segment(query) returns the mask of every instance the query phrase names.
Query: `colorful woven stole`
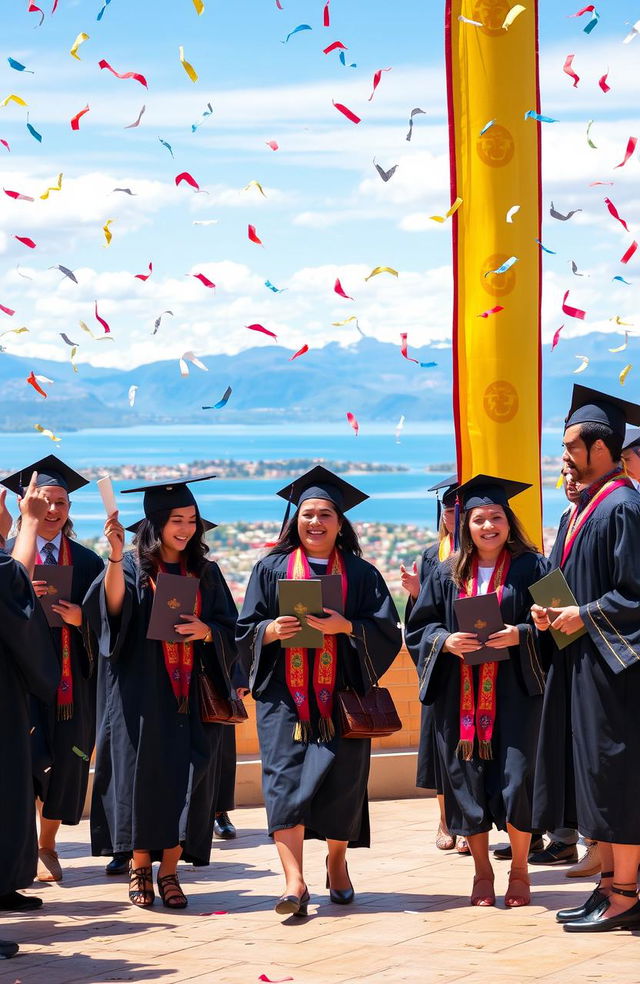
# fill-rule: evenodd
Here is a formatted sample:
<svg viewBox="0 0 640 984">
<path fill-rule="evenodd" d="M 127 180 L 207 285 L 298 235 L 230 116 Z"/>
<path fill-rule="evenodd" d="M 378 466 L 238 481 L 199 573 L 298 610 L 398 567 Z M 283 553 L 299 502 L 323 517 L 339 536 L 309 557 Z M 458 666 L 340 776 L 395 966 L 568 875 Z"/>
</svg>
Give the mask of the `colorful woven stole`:
<svg viewBox="0 0 640 984">
<path fill-rule="evenodd" d="M 71 658 L 71 627 L 64 621 L 61 630 L 61 676 L 56 695 L 56 714 L 58 720 L 70 720 L 73 716 L 73 680 Z M 72 566 L 71 551 L 68 538 L 62 534 L 60 544 L 57 564 L 61 566 Z M 36 564 L 43 564 L 41 556 L 38 551 L 36 558 Z"/>
<path fill-rule="evenodd" d="M 609 478 L 593 496 L 586 507 L 578 514 L 578 504 L 574 503 L 571 508 L 560 567 L 564 567 L 578 536 L 586 522 L 604 499 L 619 487 L 633 487 L 631 482 L 624 472 L 621 471 Z"/>
<path fill-rule="evenodd" d="M 162 644 L 165 666 L 178 707 L 178 713 L 188 714 L 189 709 L 189 693 L 194 661 L 193 656 L 193 642 L 171 642 L 163 641 Z M 198 590 L 194 607 L 194 615 L 199 618 L 202 606 L 200 589 Z M 180 560 L 181 576 L 193 576 L 187 571 L 183 560 Z M 160 560 L 159 565 L 159 571 L 167 573 L 165 565 Z M 155 580 L 149 579 L 154 593 L 156 589 Z"/>
<path fill-rule="evenodd" d="M 448 558 L 453 551 L 453 539 L 452 535 L 448 534 L 440 542 L 438 546 L 438 560 L 441 562 Z"/>
<path fill-rule="evenodd" d="M 476 707 L 473 679 L 473 667 L 461 662 L 460 669 L 460 703 L 459 707 L 460 729 L 460 739 L 456 750 L 457 754 L 467 761 L 472 760 L 475 738 L 477 733 L 480 759 L 492 759 L 492 740 L 496 711 L 496 685 L 499 662 L 490 661 L 480 665 L 479 694 Z M 495 565 L 486 593 L 496 591 L 499 604 L 501 603 L 506 579 L 512 557 L 504 547 Z M 473 560 L 472 573 L 464 589 L 460 590 L 458 597 L 475 597 L 478 593 L 478 559 L 476 554 Z"/>
<path fill-rule="evenodd" d="M 335 731 L 332 718 L 333 702 L 337 670 L 337 640 L 335 635 L 323 635 L 322 647 L 315 650 L 313 681 L 313 688 L 320 715 L 319 726 L 319 742 L 328 742 L 333 738 Z M 286 671 L 286 683 L 297 711 L 298 716 L 293 735 L 294 741 L 308 743 L 312 737 L 312 731 L 309 694 L 309 656 L 306 648 L 293 647 L 285 649 Z M 287 570 L 287 579 L 311 579 L 315 576 L 311 570 L 306 556 L 300 547 L 289 555 Z M 346 603 L 347 585 L 346 569 L 340 552 L 334 548 L 327 565 L 327 574 L 341 574 L 343 607 Z"/>
</svg>

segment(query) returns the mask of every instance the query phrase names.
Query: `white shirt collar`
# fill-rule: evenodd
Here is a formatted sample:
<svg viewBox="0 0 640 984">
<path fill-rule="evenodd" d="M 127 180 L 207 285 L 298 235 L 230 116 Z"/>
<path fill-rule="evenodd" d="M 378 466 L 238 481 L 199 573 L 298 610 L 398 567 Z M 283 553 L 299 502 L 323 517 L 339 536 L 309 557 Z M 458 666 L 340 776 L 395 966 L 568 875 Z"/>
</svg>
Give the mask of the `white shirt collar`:
<svg viewBox="0 0 640 984">
<path fill-rule="evenodd" d="M 54 556 L 56 560 L 60 549 L 62 531 L 60 531 L 53 540 L 49 541 L 38 535 L 37 538 L 37 546 L 38 552 L 42 557 L 44 548 L 47 543 L 52 543 L 54 547 Z"/>
</svg>

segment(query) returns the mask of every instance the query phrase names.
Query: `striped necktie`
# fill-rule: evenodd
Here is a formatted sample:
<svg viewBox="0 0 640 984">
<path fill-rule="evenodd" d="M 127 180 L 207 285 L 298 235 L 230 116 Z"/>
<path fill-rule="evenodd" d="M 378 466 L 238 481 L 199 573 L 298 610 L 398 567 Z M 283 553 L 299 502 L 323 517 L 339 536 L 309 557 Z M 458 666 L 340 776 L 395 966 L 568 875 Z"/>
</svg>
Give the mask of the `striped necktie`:
<svg viewBox="0 0 640 984">
<path fill-rule="evenodd" d="M 43 546 L 44 562 L 45 565 L 56 565 L 57 563 L 55 556 L 55 547 L 52 542 L 48 542 Z"/>
</svg>

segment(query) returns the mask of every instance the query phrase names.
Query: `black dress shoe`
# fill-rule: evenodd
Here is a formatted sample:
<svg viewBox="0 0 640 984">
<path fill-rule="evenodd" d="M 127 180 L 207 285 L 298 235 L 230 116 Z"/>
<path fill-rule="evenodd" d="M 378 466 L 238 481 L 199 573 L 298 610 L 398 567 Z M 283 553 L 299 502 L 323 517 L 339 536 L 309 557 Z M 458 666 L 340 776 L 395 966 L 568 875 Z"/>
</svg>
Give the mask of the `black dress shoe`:
<svg viewBox="0 0 640 984">
<path fill-rule="evenodd" d="M 308 903 L 310 899 L 308 888 L 305 887 L 303 895 L 299 897 L 293 895 L 281 896 L 274 907 L 276 912 L 281 915 L 304 917 L 308 916 Z"/>
<path fill-rule="evenodd" d="M 328 888 L 331 902 L 335 904 L 346 905 L 350 904 L 354 901 L 355 893 L 353 886 L 350 881 L 350 888 L 341 890 L 331 888 L 328 870 L 328 856 L 326 862 L 327 873 L 326 880 L 326 888 Z M 349 877 L 348 871 L 348 867 L 345 860 L 345 866 L 347 877 Z"/>
<path fill-rule="evenodd" d="M 0 911 L 29 911 L 41 908 L 43 900 L 37 897 L 21 895 L 17 892 L 13 892 L 0 896 Z"/>
<path fill-rule="evenodd" d="M 577 845 L 568 845 L 564 843 L 552 841 L 545 849 L 538 851 L 529 854 L 529 863 L 535 865 L 575 864 L 578 859 Z"/>
<path fill-rule="evenodd" d="M 214 835 L 220 839 L 232 839 L 236 838 L 236 827 L 233 825 L 227 812 L 224 812 L 216 813 L 214 821 Z"/>
<path fill-rule="evenodd" d="M 512 860 L 512 850 L 510 844 L 502 848 L 498 848 L 493 851 L 494 858 L 501 860 Z M 531 858 L 531 854 L 540 852 L 544 850 L 544 840 L 542 836 L 537 836 L 532 838 L 529 853 L 529 859 Z"/>
<path fill-rule="evenodd" d="M 111 876 L 123 875 L 128 873 L 129 861 L 133 855 L 129 852 L 118 852 L 120 853 L 115 853 L 112 859 L 106 866 L 105 871 L 106 875 Z"/>
<path fill-rule="evenodd" d="M 560 910 L 556 913 L 556 921 L 560 923 L 566 923 L 576 921 L 581 919 L 588 915 L 602 904 L 608 897 L 602 893 L 597 886 L 588 898 L 581 906 L 570 909 Z"/>
<path fill-rule="evenodd" d="M 563 924 L 563 929 L 569 932 L 582 933 L 588 933 L 607 932 L 622 929 L 636 930 L 640 929 L 640 901 L 636 902 L 632 908 L 618 916 L 607 918 L 606 913 L 610 906 L 610 902 L 607 898 L 605 903 L 603 903 L 590 913 L 580 920 Z"/>
<path fill-rule="evenodd" d="M 0 956 L 5 958 L 9 958 L 15 955 L 19 951 L 19 947 L 17 943 L 10 941 L 0 940 Z"/>
</svg>

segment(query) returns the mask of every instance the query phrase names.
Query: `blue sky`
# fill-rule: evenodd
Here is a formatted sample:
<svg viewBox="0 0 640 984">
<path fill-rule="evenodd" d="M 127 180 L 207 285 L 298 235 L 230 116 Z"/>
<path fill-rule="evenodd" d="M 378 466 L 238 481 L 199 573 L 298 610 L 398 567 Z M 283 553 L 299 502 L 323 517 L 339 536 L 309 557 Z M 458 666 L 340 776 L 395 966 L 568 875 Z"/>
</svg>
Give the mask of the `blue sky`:
<svg viewBox="0 0 640 984">
<path fill-rule="evenodd" d="M 17 310 L 13 319 L 0 314 L 0 330 L 26 325 L 30 332 L 0 339 L 9 352 L 37 358 L 69 358 L 60 331 L 79 343 L 78 362 L 127 366 L 193 351 L 206 356 L 271 342 L 246 330 L 248 323 L 263 323 L 291 350 L 337 339 L 348 345 L 359 337 L 353 325 L 331 325 L 355 314 L 366 333 L 394 343 L 405 330 L 411 346 L 450 338 L 450 225 L 438 226 L 427 218 L 449 207 L 445 90 L 443 67 L 443 3 L 426 0 L 331 0 L 331 27 L 322 28 L 323 0 L 265 0 L 208 1 L 200 18 L 189 0 L 113 0 L 98 23 L 99 0 L 62 0 L 51 17 L 51 0 L 43 0 L 44 25 L 19 2 L 3 21 L 0 97 L 16 92 L 29 103 L 30 121 L 44 137 L 40 145 L 25 129 L 25 110 L 12 104 L 0 109 L 0 137 L 9 141 L 11 153 L 0 147 L 3 186 L 36 198 L 33 203 L 0 196 L 0 303 Z M 566 335 L 595 330 L 620 330 L 610 318 L 638 321 L 637 257 L 624 269 L 617 262 L 632 238 L 607 213 L 602 200 L 609 193 L 634 232 L 640 220 L 637 152 L 625 167 L 614 171 L 632 134 L 640 137 L 640 38 L 621 44 L 640 12 L 637 2 L 601 0 L 599 26 L 586 36 L 584 18 L 570 18 L 581 4 L 541 2 L 542 110 L 561 121 L 544 129 L 544 243 L 558 252 L 545 258 L 544 336 L 547 341 L 561 322 L 560 298 L 569 287 L 573 303 L 588 310 L 587 322 L 567 326 Z M 94 299 L 112 327 L 113 342 L 95 342 L 77 326 L 81 319 L 100 335 L 93 313 Z M 149 89 L 97 69 L 104 57 L 118 70 L 145 74 Z M 336 39 L 348 45 L 347 68 L 321 50 Z M 180 171 L 190 171 L 207 195 L 173 185 Z M 343 119 L 330 100 L 343 102 L 363 117 L 359 127 Z M 568 223 L 547 217 L 551 199 L 559 210 L 583 209 Z M 364 277 L 378 264 L 400 270 L 398 280 L 382 275 L 365 284 Z M 570 52 L 581 83 L 575 90 L 561 68 Z M 178 60 L 179 44 L 200 76 L 194 85 Z M 385 168 L 398 164 L 395 176 L 385 185 L 374 170 L 373 157 Z M 405 141 L 410 110 L 417 105 L 427 111 L 415 120 L 412 142 Z M 78 286 L 48 268 L 57 263 L 77 271 Z M 74 61 L 68 50 L 81 30 L 90 35 Z M 368 102 L 374 70 L 388 67 L 372 101 Z M 214 293 L 186 274 L 202 272 L 218 285 Z M 63 173 L 62 189 L 41 202 L 39 195 Z M 91 109 L 73 133 L 68 122 L 87 103 Z M 332 290 L 337 275 L 354 301 L 341 300 Z M 211 101 L 214 112 L 194 134 L 190 129 Z M 604 96 L 596 81 L 609 67 L 611 92 Z M 36 74 L 17 73 L 6 63 L 10 55 Z M 174 312 L 152 336 L 154 319 L 167 308 Z M 247 224 L 254 224 L 265 248 L 248 241 Z M 105 249 L 102 225 L 111 218 L 112 244 Z M 31 236 L 38 248 L 29 251 L 12 236 Z M 303 23 L 313 26 L 281 44 L 289 31 Z M 589 148 L 584 131 L 590 118 L 596 150 Z M 147 106 L 138 129 L 123 129 L 137 118 L 143 104 Z M 153 261 L 149 282 L 133 279 Z M 275 295 L 263 285 L 266 279 L 288 291 Z M 615 181 L 613 188 L 587 187 L 595 180 Z M 575 278 L 569 266 L 573 258 L 585 277 Z M 266 198 L 255 187 L 242 191 L 251 180 L 262 183 Z M 136 197 L 113 192 L 114 187 L 131 187 Z M 611 281 L 620 272 L 633 286 Z M 279 141 L 276 153 L 265 146 L 268 139 Z M 173 145 L 174 160 L 157 137 Z"/>
</svg>

